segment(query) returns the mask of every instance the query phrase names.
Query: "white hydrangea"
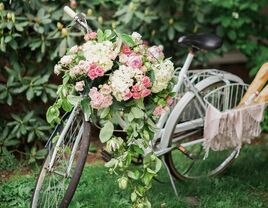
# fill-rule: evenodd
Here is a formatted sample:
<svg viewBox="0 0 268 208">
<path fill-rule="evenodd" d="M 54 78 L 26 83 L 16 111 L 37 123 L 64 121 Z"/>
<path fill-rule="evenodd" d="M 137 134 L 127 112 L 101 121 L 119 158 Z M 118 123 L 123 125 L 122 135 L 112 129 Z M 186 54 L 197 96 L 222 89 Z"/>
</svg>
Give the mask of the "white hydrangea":
<svg viewBox="0 0 268 208">
<path fill-rule="evenodd" d="M 113 43 L 110 41 L 104 41 L 100 43 L 98 43 L 91 41 L 87 41 L 83 46 L 83 52 L 86 59 L 89 63 L 96 63 L 101 66 L 104 70 L 105 72 L 111 69 L 113 65 L 113 59 L 115 59 L 117 55 L 117 54 L 113 49 Z"/>
<path fill-rule="evenodd" d="M 153 72 L 154 70 L 155 79 L 153 83 L 153 85 L 151 89 L 153 93 L 157 93 L 167 88 L 169 82 L 172 78 L 174 73 L 174 66 L 172 62 L 168 59 L 165 60 L 159 64 L 155 65 L 152 66 Z"/>
<path fill-rule="evenodd" d="M 120 65 L 118 70 L 114 71 L 112 75 L 110 76 L 109 80 L 109 84 L 111 88 L 112 92 L 112 93 L 117 100 L 120 101 L 124 100 L 126 99 L 126 95 L 129 91 L 130 93 L 130 87 L 132 87 L 134 82 L 134 80 L 139 81 L 143 76 L 143 72 L 139 70 L 123 65 Z"/>
</svg>

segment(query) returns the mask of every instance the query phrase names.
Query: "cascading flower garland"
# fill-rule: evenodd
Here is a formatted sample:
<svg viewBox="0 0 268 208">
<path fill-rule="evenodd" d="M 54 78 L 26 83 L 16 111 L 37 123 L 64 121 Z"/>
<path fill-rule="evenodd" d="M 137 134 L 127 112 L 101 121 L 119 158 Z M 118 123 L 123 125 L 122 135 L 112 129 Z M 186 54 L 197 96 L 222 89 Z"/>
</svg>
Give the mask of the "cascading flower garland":
<svg viewBox="0 0 268 208">
<path fill-rule="evenodd" d="M 168 111 L 173 99 L 172 89 L 175 82 L 173 78 L 174 70 L 173 64 L 169 59 L 165 59 L 162 46 L 155 46 L 149 47 L 147 42 L 143 41 L 141 35 L 135 31 L 132 35 L 123 34 L 119 34 L 110 30 L 103 31 L 99 30 L 85 35 L 85 43 L 80 46 L 74 46 L 70 48 L 67 54 L 60 59 L 59 63 L 55 66 L 54 71 L 57 75 L 63 72 L 63 84 L 58 87 L 58 100 L 47 110 L 47 119 L 49 123 L 58 123 L 61 108 L 65 111 L 71 111 L 74 105 L 79 104 L 87 118 L 92 122 L 102 127 L 99 135 L 101 142 L 106 143 L 106 150 L 112 153 L 113 157 L 105 166 L 109 168 L 109 172 L 114 173 L 118 176 L 119 188 L 124 189 L 130 186 L 132 207 L 151 207 L 150 203 L 146 196 L 146 192 L 150 189 L 152 180 L 157 174 L 161 167 L 161 161 L 155 155 L 153 151 L 145 151 L 154 135 L 157 130 L 156 123 L 161 113 Z M 127 136 L 124 137 L 115 136 L 114 129 L 118 128 L 122 128 Z M 143 158 L 140 166 L 132 166 L 131 162 L 139 158 Z"/>
</svg>

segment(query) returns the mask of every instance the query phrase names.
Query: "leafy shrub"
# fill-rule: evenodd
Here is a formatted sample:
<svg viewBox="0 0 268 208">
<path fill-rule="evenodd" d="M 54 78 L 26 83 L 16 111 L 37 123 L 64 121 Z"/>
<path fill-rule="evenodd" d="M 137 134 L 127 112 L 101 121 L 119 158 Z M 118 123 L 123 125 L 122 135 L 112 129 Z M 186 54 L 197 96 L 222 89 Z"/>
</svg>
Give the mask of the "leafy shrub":
<svg viewBox="0 0 268 208">
<path fill-rule="evenodd" d="M 1 196 L 0 201 L 1 207 L 15 207 L 22 208 L 29 207 L 32 191 L 33 187 L 34 189 L 33 177 L 28 176 L 24 176 L 26 177 L 16 179 L 13 176 L 12 181 L 2 184 L 0 187 Z"/>
<path fill-rule="evenodd" d="M 129 33 L 136 31 L 142 34 L 145 39 L 158 44 L 163 44 L 167 53 L 180 63 L 185 54 L 185 50 L 179 50 L 178 46 L 174 44 L 179 36 L 190 33 L 209 32 L 216 33 L 224 38 L 224 46 L 217 53 L 221 53 L 236 49 L 240 51 L 247 56 L 249 65 L 252 69 L 250 74 L 254 74 L 261 64 L 267 60 L 268 49 L 267 44 L 267 37 L 268 31 L 267 14 L 260 11 L 267 5 L 266 0 L 253 1 L 233 0 L 202 0 L 198 1 L 190 0 L 172 0 L 168 1 L 160 0 L 95 0 L 91 1 L 83 0 L 77 2 L 73 0 L 69 1 L 65 0 L 52 1 L 42 0 L 31 0 L 17 1 L 3 0 L 0 5 L 0 106 L 5 112 L 0 119 L 1 132 L 8 132 L 1 137 L 0 144 L 1 151 L 5 149 L 26 152 L 28 158 L 36 153 L 41 148 L 47 137 L 49 129 L 44 120 L 44 113 L 47 107 L 47 103 L 55 99 L 55 84 L 50 83 L 57 83 L 57 78 L 51 76 L 53 66 L 60 56 L 64 54 L 67 48 L 82 41 L 81 34 L 78 30 L 68 30 L 71 21 L 62 11 L 64 4 L 70 4 L 73 9 L 80 10 L 86 14 L 88 21 L 93 28 L 111 28 Z M 202 53 L 198 60 L 204 61 Z"/>
<path fill-rule="evenodd" d="M 0 158 L 0 171 L 3 170 L 10 170 L 15 169 L 18 164 L 14 155 L 11 153 L 7 151 L 3 151 Z"/>
</svg>

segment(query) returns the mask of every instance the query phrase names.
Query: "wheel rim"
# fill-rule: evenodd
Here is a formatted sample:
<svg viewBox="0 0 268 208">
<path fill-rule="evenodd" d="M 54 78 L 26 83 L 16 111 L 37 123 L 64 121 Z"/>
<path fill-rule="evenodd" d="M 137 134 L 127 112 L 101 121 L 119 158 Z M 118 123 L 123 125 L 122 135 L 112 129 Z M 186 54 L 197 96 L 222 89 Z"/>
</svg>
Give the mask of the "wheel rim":
<svg viewBox="0 0 268 208">
<path fill-rule="evenodd" d="M 204 160 L 205 155 L 205 151 L 203 148 L 203 128 L 198 127 L 187 131 L 187 128 L 184 132 L 175 133 L 175 128 L 171 140 L 171 145 L 173 146 L 173 150 L 167 155 L 168 161 L 171 171 L 176 178 L 181 179 L 193 179 L 210 176 L 218 174 L 224 170 L 232 161 L 236 155 L 236 151 L 234 149 L 217 152 L 210 150 L 206 160 Z M 200 119 L 202 113 L 204 116 L 204 111 L 195 107 L 199 104 L 194 96 L 184 108 L 183 113 L 178 117 L 177 124 L 183 124 L 194 120 Z M 218 87 L 223 85 L 224 83 L 220 82 L 206 88 L 206 89 L 201 92 L 202 97 L 210 91 Z"/>
<path fill-rule="evenodd" d="M 232 160 L 234 158 L 236 151 L 234 150 L 228 150 L 217 152 L 210 150 L 210 151 L 206 159 L 204 161 L 205 153 L 202 143 L 203 142 L 202 133 L 202 129 L 196 129 L 196 133 L 191 135 L 192 136 L 187 137 L 181 141 L 173 144 L 176 148 L 170 153 L 171 155 L 170 159 L 176 172 L 186 179 L 193 179 L 210 176 L 220 173 Z"/>
<path fill-rule="evenodd" d="M 77 159 L 78 158 L 80 145 L 79 144 L 81 141 L 83 129 L 83 121 L 82 117 L 77 112 L 71 123 L 67 127 L 66 124 L 67 122 L 64 123 L 64 128 L 69 128 L 61 144 L 58 149 L 55 159 L 55 161 L 51 169 L 49 168 L 53 153 L 56 149 L 54 147 L 57 141 L 52 141 L 52 144 L 50 144 L 48 154 L 45 162 L 41 171 L 37 182 L 35 191 L 32 203 L 32 207 L 59 207 L 65 194 L 67 190 L 76 167 Z M 72 162 L 69 161 L 72 156 L 73 158 Z M 79 142 L 74 143 L 78 140 Z M 74 154 L 71 153 L 74 152 Z"/>
</svg>

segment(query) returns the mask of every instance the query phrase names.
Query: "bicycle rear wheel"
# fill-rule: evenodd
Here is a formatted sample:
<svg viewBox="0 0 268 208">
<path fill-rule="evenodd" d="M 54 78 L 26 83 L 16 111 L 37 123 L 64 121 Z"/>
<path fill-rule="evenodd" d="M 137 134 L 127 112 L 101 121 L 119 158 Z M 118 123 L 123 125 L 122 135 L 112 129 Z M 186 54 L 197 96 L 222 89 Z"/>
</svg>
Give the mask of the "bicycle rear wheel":
<svg viewBox="0 0 268 208">
<path fill-rule="evenodd" d="M 186 98 L 186 102 L 180 106 L 181 110 L 177 118 L 177 122 L 174 122 L 173 132 L 171 137 L 169 146 L 174 148 L 173 150 L 165 155 L 165 160 L 170 170 L 172 175 L 176 178 L 180 180 L 196 179 L 198 178 L 217 175 L 226 169 L 231 163 L 234 159 L 236 154 L 236 150 L 232 149 L 218 152 L 210 151 L 208 157 L 204 161 L 205 151 L 203 148 L 203 120 L 199 113 L 204 115 L 205 111 L 200 108 L 198 109 L 197 105 L 199 104 L 198 100 L 193 93 Z M 200 91 L 201 98 L 208 92 L 221 86 L 226 84 L 222 82 L 218 82 L 210 85 Z M 175 126 L 189 126 L 183 129 L 185 130 L 177 131 Z M 199 122 L 201 118 L 201 125 L 197 125 L 196 127 L 193 127 L 193 124 L 199 120 Z"/>
<path fill-rule="evenodd" d="M 47 207 L 45 208 L 67 207 L 71 201 L 80 179 L 86 160 L 88 151 L 90 135 L 90 123 L 86 122 L 85 121 L 80 109 L 76 107 L 67 119 L 63 120 L 54 132 L 53 138 L 49 144 L 48 153 L 36 182 L 36 185 L 33 194 L 31 208 L 41 207 L 39 208 Z M 63 140 L 60 143 L 59 140 Z"/>
</svg>

